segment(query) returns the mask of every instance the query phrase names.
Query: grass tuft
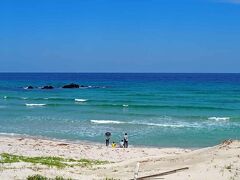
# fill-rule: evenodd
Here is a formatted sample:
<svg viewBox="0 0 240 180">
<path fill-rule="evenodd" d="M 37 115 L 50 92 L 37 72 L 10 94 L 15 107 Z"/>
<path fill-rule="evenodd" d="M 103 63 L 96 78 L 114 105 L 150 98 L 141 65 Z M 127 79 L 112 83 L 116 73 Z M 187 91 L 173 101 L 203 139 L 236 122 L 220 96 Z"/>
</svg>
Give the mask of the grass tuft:
<svg viewBox="0 0 240 180">
<path fill-rule="evenodd" d="M 48 178 L 40 175 L 34 175 L 33 176 L 29 176 L 28 175 L 27 180 L 48 180 Z"/>
</svg>

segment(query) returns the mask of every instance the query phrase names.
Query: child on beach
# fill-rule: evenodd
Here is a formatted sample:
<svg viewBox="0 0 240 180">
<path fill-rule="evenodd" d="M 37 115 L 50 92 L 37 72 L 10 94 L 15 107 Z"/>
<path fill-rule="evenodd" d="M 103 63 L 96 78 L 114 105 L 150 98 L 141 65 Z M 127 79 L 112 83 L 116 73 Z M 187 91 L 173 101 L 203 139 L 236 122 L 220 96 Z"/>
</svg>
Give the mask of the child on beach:
<svg viewBox="0 0 240 180">
<path fill-rule="evenodd" d="M 112 142 L 112 148 L 116 148 L 116 143 L 114 142 Z"/>
<path fill-rule="evenodd" d="M 122 139 L 120 142 L 120 148 L 123 148 L 124 146 L 124 141 Z"/>
</svg>

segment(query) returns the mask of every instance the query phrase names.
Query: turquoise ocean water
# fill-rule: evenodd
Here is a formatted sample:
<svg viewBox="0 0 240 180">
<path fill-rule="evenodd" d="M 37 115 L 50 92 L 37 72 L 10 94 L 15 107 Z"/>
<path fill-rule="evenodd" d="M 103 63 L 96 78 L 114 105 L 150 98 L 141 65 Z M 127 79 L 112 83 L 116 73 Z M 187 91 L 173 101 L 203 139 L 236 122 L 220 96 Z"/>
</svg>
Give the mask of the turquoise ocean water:
<svg viewBox="0 0 240 180">
<path fill-rule="evenodd" d="M 104 142 L 104 133 L 108 131 L 112 132 L 112 140 L 119 142 L 125 131 L 129 134 L 130 145 L 140 145 L 164 147 L 202 147 L 214 145 L 228 138 L 240 139 L 240 74 L 139 74 L 129 73 L 130 74 L 93 73 L 0 73 L 0 133 L 20 134 L 53 138 L 72 140 L 85 140 L 97 142 Z M 63 89 L 60 87 L 69 83 L 76 83 L 88 86 L 83 88 L 75 89 Z M 44 90 L 37 88 L 45 85 L 51 85 L 56 88 L 52 90 Z M 31 85 L 37 87 L 32 90 L 26 90 L 25 87 Z"/>
</svg>

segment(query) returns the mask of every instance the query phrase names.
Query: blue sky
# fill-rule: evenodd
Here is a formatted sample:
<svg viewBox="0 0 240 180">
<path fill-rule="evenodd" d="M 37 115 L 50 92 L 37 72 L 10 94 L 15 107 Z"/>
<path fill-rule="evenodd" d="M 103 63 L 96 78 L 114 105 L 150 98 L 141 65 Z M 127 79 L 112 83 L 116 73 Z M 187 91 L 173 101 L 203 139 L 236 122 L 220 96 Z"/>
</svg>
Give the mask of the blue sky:
<svg viewBox="0 0 240 180">
<path fill-rule="evenodd" d="M 0 72 L 240 72 L 240 0 L 115 0 L 17 0 L 0 0 Z"/>
</svg>

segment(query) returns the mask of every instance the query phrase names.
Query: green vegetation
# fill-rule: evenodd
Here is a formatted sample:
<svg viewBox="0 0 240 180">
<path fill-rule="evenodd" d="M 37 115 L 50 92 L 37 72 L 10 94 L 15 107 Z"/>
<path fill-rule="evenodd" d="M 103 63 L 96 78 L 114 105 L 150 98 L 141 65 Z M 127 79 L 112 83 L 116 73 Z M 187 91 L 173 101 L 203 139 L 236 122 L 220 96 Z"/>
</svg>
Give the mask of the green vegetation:
<svg viewBox="0 0 240 180">
<path fill-rule="evenodd" d="M 29 163 L 46 165 L 50 167 L 62 168 L 67 167 L 79 166 L 82 167 L 90 167 L 94 165 L 99 165 L 109 163 L 106 161 L 91 160 L 85 159 L 76 160 L 74 159 L 68 159 L 57 157 L 30 157 L 24 156 L 12 155 L 7 153 L 3 153 L 1 154 L 0 155 L 0 163 L 8 163 L 25 162 Z"/>
<path fill-rule="evenodd" d="M 63 177 L 58 176 L 54 178 L 48 178 L 44 176 L 39 175 L 37 174 L 38 175 L 28 176 L 27 179 L 28 180 L 67 180 L 63 178 Z M 68 180 L 72 180 L 71 179 L 67 179 Z"/>
<path fill-rule="evenodd" d="M 48 178 L 40 175 L 34 175 L 33 176 L 29 176 L 28 175 L 27 180 L 48 180 Z"/>
<path fill-rule="evenodd" d="M 227 166 L 224 167 L 229 170 L 232 169 L 232 164 L 231 164 Z"/>
</svg>

